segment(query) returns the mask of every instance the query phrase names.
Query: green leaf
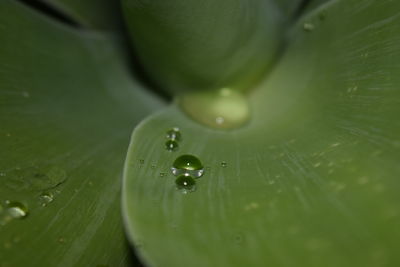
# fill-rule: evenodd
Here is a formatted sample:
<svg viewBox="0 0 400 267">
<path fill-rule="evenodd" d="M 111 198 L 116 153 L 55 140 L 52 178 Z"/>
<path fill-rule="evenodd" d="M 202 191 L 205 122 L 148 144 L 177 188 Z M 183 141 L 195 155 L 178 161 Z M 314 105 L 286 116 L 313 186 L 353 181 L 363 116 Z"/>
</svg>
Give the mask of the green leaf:
<svg viewBox="0 0 400 267">
<path fill-rule="evenodd" d="M 302 17 L 289 33 L 287 50 L 268 78 L 249 97 L 252 119 L 245 127 L 232 131 L 220 131 L 202 126 L 191 120 L 175 104 L 144 122 L 134 131 L 125 165 L 123 192 L 123 213 L 128 234 L 143 261 L 152 266 L 400 266 L 398 250 L 400 215 L 399 203 L 400 147 L 400 100 L 400 54 L 399 43 L 400 29 L 399 2 L 391 1 L 348 0 L 328 2 Z M 176 188 L 175 179 L 170 170 L 175 159 L 182 154 L 196 155 L 205 167 L 204 175 L 196 180 L 196 191 L 184 194 Z M 182 138 L 176 153 L 165 150 L 166 131 L 172 127 L 180 127 Z"/>
<path fill-rule="evenodd" d="M 217 89 L 221 87 L 231 87 L 243 90 L 247 90 L 254 86 L 254 83 L 259 82 L 278 54 L 285 18 L 273 1 L 255 0 L 251 2 L 234 0 L 204 1 L 191 0 L 149 1 L 123 0 L 123 4 L 126 21 L 138 56 L 147 73 L 163 89 L 176 94 L 192 90 Z"/>
<path fill-rule="evenodd" d="M 129 262 L 129 249 L 126 244 L 120 214 L 120 179 L 124 156 L 130 132 L 137 122 L 164 105 L 158 98 L 142 88 L 132 77 L 121 42 L 113 37 L 96 33 L 78 31 L 53 21 L 15 1 L 0 1 L 0 190 L 0 266 L 95 266 L 99 264 L 114 266 L 127 266 Z M 11 203 L 19 203 L 28 208 L 26 217 L 16 209 L 9 210 Z"/>
<path fill-rule="evenodd" d="M 120 6 L 119 1 L 111 0 L 83 0 L 85 1 L 77 0 L 40 0 L 48 5 L 54 7 L 59 11 L 66 15 L 78 23 L 88 28 L 93 28 L 103 30 L 115 30 L 122 26 L 122 22 Z"/>
</svg>

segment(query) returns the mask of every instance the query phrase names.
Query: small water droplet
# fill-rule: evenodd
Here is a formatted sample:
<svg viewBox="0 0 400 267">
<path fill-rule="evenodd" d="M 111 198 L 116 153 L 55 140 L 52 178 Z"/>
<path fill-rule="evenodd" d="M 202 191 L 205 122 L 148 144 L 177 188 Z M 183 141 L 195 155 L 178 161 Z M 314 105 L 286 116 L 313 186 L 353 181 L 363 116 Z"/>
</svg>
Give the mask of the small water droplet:
<svg viewBox="0 0 400 267">
<path fill-rule="evenodd" d="M 186 194 L 190 192 L 194 192 L 196 189 L 196 182 L 194 178 L 188 175 L 182 175 L 178 176 L 175 182 L 177 187 L 182 193 Z"/>
<path fill-rule="evenodd" d="M 179 147 L 178 142 L 177 142 L 174 140 L 169 140 L 167 141 L 166 141 L 165 145 L 167 150 L 170 151 L 176 151 L 178 148 Z"/>
<path fill-rule="evenodd" d="M 175 127 L 173 128 L 169 130 L 168 130 L 166 135 L 167 139 L 171 140 L 180 141 L 181 139 L 181 133 L 179 128 Z"/>
<path fill-rule="evenodd" d="M 305 22 L 303 25 L 303 29 L 308 32 L 310 32 L 310 31 L 314 30 L 315 27 L 314 24 L 313 24 L 309 22 Z"/>
<path fill-rule="evenodd" d="M 244 239 L 243 234 L 239 233 L 240 234 L 235 235 L 234 238 L 235 243 L 238 245 L 242 244 L 244 241 Z"/>
<path fill-rule="evenodd" d="M 176 176 L 183 175 L 181 174 L 188 175 L 192 176 L 196 178 L 197 178 L 202 176 L 204 172 L 204 168 L 202 164 L 198 158 L 196 156 L 187 154 L 186 155 L 182 155 L 177 158 L 174 162 L 172 167 L 171 168 L 172 173 Z"/>
<path fill-rule="evenodd" d="M 0 172 L 0 176 L 2 177 L 6 176 L 6 173 L 2 172 Z"/>
<path fill-rule="evenodd" d="M 221 165 L 223 168 L 227 167 L 227 162 L 223 161 L 222 160 Z"/>
<path fill-rule="evenodd" d="M 41 204 L 41 206 L 46 207 L 49 203 L 53 202 L 54 199 L 54 195 L 50 192 L 43 192 L 43 193 L 39 195 L 39 200 Z"/>
<path fill-rule="evenodd" d="M 15 219 L 21 219 L 27 216 L 28 214 L 28 210 L 27 206 L 22 203 L 14 201 L 7 201 L 7 209 L 6 211 L 8 215 Z"/>
<path fill-rule="evenodd" d="M 58 241 L 59 243 L 64 244 L 66 242 L 65 238 L 61 237 L 58 239 Z"/>
<path fill-rule="evenodd" d="M 23 97 L 27 98 L 31 97 L 30 96 L 29 92 L 25 91 L 23 91 L 22 94 Z"/>
<path fill-rule="evenodd" d="M 160 177 L 163 177 L 167 175 L 168 174 L 164 172 L 160 172 Z"/>
</svg>

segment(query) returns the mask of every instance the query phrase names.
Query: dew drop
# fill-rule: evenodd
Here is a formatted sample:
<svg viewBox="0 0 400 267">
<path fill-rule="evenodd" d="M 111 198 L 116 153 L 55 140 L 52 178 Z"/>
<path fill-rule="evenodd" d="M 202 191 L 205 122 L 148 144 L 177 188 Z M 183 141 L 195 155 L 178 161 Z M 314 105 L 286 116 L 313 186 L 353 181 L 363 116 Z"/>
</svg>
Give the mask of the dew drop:
<svg viewBox="0 0 400 267">
<path fill-rule="evenodd" d="M 39 200 L 41 204 L 41 206 L 46 207 L 49 203 L 53 202 L 54 198 L 54 195 L 50 192 L 43 192 L 41 195 L 40 193 Z"/>
<path fill-rule="evenodd" d="M 303 29 L 308 32 L 312 32 L 310 31 L 314 30 L 315 27 L 314 24 L 313 24 L 309 22 L 305 22 L 303 25 Z"/>
<path fill-rule="evenodd" d="M 223 168 L 227 167 L 227 162 L 223 161 L 222 160 L 221 165 Z"/>
<path fill-rule="evenodd" d="M 173 128 L 169 130 L 168 130 L 166 135 L 167 139 L 171 140 L 180 141 L 181 139 L 181 133 L 179 129 L 180 128 L 175 127 Z"/>
<path fill-rule="evenodd" d="M 169 140 L 167 141 L 166 141 L 165 145 L 167 150 L 170 151 L 176 151 L 178 148 L 179 147 L 178 142 L 177 142 L 174 140 Z"/>
<path fill-rule="evenodd" d="M 164 177 L 168 174 L 164 172 L 160 172 L 159 176 L 160 174 L 160 177 Z"/>
<path fill-rule="evenodd" d="M 15 219 L 21 219 L 27 216 L 28 214 L 28 208 L 23 203 L 17 202 L 11 201 L 13 202 L 7 201 L 7 209 L 6 211 L 8 215 Z"/>
<path fill-rule="evenodd" d="M 196 189 L 196 182 L 194 178 L 189 175 L 181 175 L 179 176 L 178 176 L 175 182 L 178 189 L 179 190 L 183 193 L 186 194 L 192 192 L 194 192 Z"/>
<path fill-rule="evenodd" d="M 177 158 L 174 162 L 172 167 L 171 168 L 172 173 L 176 176 L 183 175 L 192 176 L 196 178 L 198 178 L 202 176 L 204 172 L 204 168 L 202 163 L 201 162 L 196 156 L 187 154 L 186 155 L 182 155 Z"/>
<path fill-rule="evenodd" d="M 219 90 L 211 91 L 193 92 L 183 95 L 178 99 L 178 103 L 180 106 L 190 117 L 198 122 L 210 127 L 220 129 L 234 129 L 243 126 L 250 118 L 250 110 L 248 102 L 245 96 L 239 92 L 226 87 Z"/>
<path fill-rule="evenodd" d="M 27 98 L 31 97 L 30 96 L 29 92 L 25 91 L 24 91 L 21 93 L 23 97 Z"/>
</svg>

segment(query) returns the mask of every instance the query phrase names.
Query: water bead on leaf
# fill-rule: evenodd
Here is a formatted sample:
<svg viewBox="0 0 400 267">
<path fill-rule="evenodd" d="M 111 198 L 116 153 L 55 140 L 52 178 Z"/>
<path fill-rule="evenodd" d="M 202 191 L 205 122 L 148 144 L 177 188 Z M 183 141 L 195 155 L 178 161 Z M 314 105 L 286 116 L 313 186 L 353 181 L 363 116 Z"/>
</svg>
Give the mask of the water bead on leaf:
<svg viewBox="0 0 400 267">
<path fill-rule="evenodd" d="M 200 177 L 204 174 L 204 169 L 203 165 L 199 159 L 195 156 L 194 155 L 186 154 L 187 155 L 182 155 L 180 156 L 175 160 L 171 169 L 172 173 L 176 176 L 182 175 L 182 174 L 186 175 L 190 175 L 196 178 Z"/>
</svg>

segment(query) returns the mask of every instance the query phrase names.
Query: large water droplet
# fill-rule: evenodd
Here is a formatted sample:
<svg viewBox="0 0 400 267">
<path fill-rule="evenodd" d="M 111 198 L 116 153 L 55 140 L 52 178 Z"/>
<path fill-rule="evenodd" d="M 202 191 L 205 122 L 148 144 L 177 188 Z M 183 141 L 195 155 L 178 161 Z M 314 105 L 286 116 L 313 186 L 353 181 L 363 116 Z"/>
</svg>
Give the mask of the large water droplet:
<svg viewBox="0 0 400 267">
<path fill-rule="evenodd" d="M 180 128 L 175 127 L 167 131 L 167 136 L 166 134 L 167 139 L 171 140 L 180 141 L 181 139 L 181 133 L 179 129 Z"/>
<path fill-rule="evenodd" d="M 192 176 L 197 178 L 202 176 L 204 172 L 204 168 L 202 163 L 201 162 L 196 156 L 187 154 L 186 155 L 182 155 L 180 156 L 175 160 L 171 169 L 172 173 L 176 176 L 183 175 Z"/>
<path fill-rule="evenodd" d="M 182 175 L 178 176 L 175 182 L 177 187 L 181 192 L 185 194 L 190 192 L 194 192 L 196 189 L 196 182 L 194 178 L 188 175 Z"/>
<path fill-rule="evenodd" d="M 23 203 L 17 202 L 11 202 L 7 201 L 7 208 L 6 212 L 13 218 L 16 219 L 20 219 L 26 217 L 28 214 L 28 208 Z"/>
<path fill-rule="evenodd" d="M 178 99 L 178 103 L 187 114 L 195 120 L 209 127 L 221 129 L 231 129 L 240 127 L 248 121 L 250 117 L 250 108 L 247 100 L 240 92 L 227 88 L 223 88 L 217 91 L 212 91 L 192 92 L 182 96 Z"/>
<path fill-rule="evenodd" d="M 166 141 L 165 145 L 167 150 L 170 151 L 176 151 L 178 148 L 179 147 L 178 142 L 177 142 L 174 140 L 169 140 L 167 141 Z"/>
</svg>

